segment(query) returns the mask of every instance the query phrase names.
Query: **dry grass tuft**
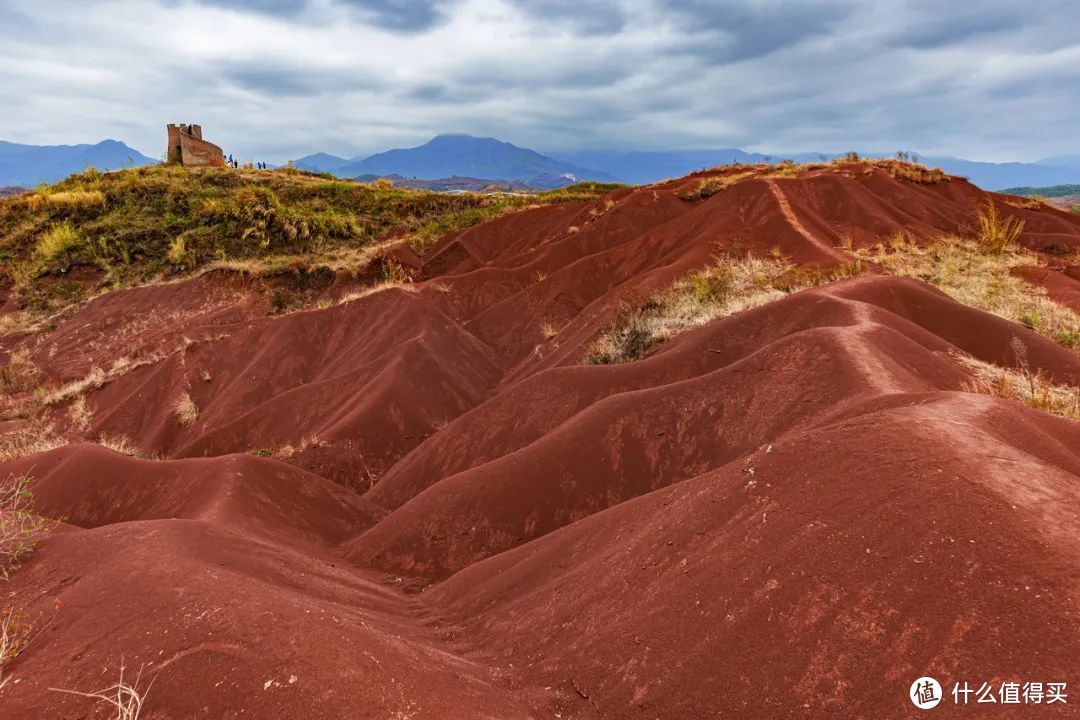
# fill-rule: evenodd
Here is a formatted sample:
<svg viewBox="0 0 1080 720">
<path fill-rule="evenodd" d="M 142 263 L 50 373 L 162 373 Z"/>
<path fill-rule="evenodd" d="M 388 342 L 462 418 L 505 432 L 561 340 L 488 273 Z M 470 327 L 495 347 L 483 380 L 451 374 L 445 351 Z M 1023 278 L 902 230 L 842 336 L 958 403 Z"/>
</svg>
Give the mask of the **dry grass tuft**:
<svg viewBox="0 0 1080 720">
<path fill-rule="evenodd" d="M 174 403 L 172 409 L 177 419 L 177 422 L 183 427 L 187 427 L 193 424 L 197 419 L 199 415 L 199 411 L 193 400 L 188 392 L 183 392 Z"/>
<path fill-rule="evenodd" d="M 188 259 L 188 255 L 186 245 L 186 241 L 183 235 L 179 235 L 171 241 L 165 254 L 165 259 L 171 264 L 175 266 L 182 266 L 186 264 Z"/>
<path fill-rule="evenodd" d="M 57 388 L 49 389 L 40 389 L 30 398 L 0 413 L 0 419 L 29 417 L 44 407 L 60 404 L 103 386 L 115 379 L 140 367 L 160 361 L 164 356 L 160 354 L 151 354 L 137 360 L 125 357 L 117 359 L 108 371 L 96 366 L 92 367 L 85 377 L 67 383 Z"/>
<path fill-rule="evenodd" d="M 35 421 L 22 423 L 14 429 L 0 435 L 0 462 L 4 462 L 14 459 L 51 450 L 66 444 L 65 440 L 57 434 L 51 424 Z"/>
<path fill-rule="evenodd" d="M 78 395 L 72 402 L 68 409 L 68 416 L 71 421 L 74 428 L 80 432 L 84 432 L 89 429 L 93 416 L 93 411 L 88 408 L 86 402 L 86 397 L 83 395 Z"/>
<path fill-rule="evenodd" d="M 751 171 L 731 174 L 715 175 L 701 179 L 693 189 L 684 191 L 678 195 L 681 199 L 689 201 L 699 201 L 709 198 L 730 186 L 752 175 Z"/>
<path fill-rule="evenodd" d="M 896 237 L 888 243 L 855 251 L 859 258 L 879 264 L 891 274 L 923 280 L 937 287 L 959 302 L 1025 325 L 1035 331 L 1070 347 L 1080 347 L 1080 314 L 1053 302 L 1042 288 L 1036 287 L 1011 274 L 1014 267 L 1040 265 L 1039 257 L 1018 247 L 998 252 L 987 252 L 983 241 L 956 237 L 944 238 L 927 246 L 921 246 L 903 237 Z"/>
<path fill-rule="evenodd" d="M 7 685 L 12 676 L 7 672 L 8 666 L 22 653 L 33 637 L 33 625 L 24 612 L 12 606 L 0 610 L 0 689 Z"/>
<path fill-rule="evenodd" d="M 983 249 L 990 254 L 999 255 L 1018 247 L 1017 242 L 1024 229 L 1024 221 L 1012 215 L 1003 215 L 999 210 L 997 205 L 991 198 L 978 208 L 976 216 L 976 226 L 978 238 Z"/>
<path fill-rule="evenodd" d="M 48 264 L 60 258 L 81 245 L 80 237 L 74 226 L 69 221 L 54 225 L 42 236 L 35 247 L 34 256 L 37 261 L 43 264 Z"/>
<path fill-rule="evenodd" d="M 12 352 L 7 365 L 0 369 L 0 396 L 9 396 L 33 390 L 39 386 L 41 378 L 40 371 L 31 359 L 29 348 L 21 347 Z"/>
<path fill-rule="evenodd" d="M 113 373 L 107 373 L 102 368 L 94 366 L 83 378 L 67 383 L 60 387 L 52 390 L 43 392 L 37 399 L 39 404 L 45 406 L 60 404 L 72 398 L 101 387 L 113 378 Z"/>
<path fill-rule="evenodd" d="M 104 704 L 108 709 L 110 713 L 115 712 L 115 720 L 138 720 L 142 711 L 146 696 L 153 684 L 153 680 L 143 689 L 139 689 L 142 673 L 141 668 L 133 682 L 125 681 L 124 674 L 126 669 L 121 660 L 120 676 L 118 682 L 113 685 L 98 691 L 86 692 L 55 688 L 48 688 L 52 691 L 76 695 L 95 700 L 98 705 Z"/>
<path fill-rule="evenodd" d="M 49 205 L 71 208 L 80 208 L 98 206 L 103 207 L 105 203 L 105 195 L 99 190 L 74 190 L 70 191 L 60 191 L 45 193 L 44 198 Z"/>
<path fill-rule="evenodd" d="M 1028 364 L 1025 349 L 1016 351 L 1020 370 L 1007 369 L 964 355 L 957 356 L 956 360 L 971 373 L 972 379 L 968 387 L 969 391 L 1019 401 L 1032 408 L 1080 422 L 1080 386 L 1072 387 L 1055 384 L 1040 370 L 1033 372 Z M 1014 337 L 1014 350 L 1019 341 Z"/>
<path fill-rule="evenodd" d="M 716 264 L 692 273 L 674 284 L 662 293 L 637 304 L 628 304 L 619 310 L 613 323 L 604 328 L 587 349 L 585 361 L 591 364 L 614 364 L 628 362 L 641 358 L 654 345 L 690 328 L 703 325 L 717 318 L 733 315 L 784 297 L 790 293 L 859 273 L 857 264 L 822 270 L 797 270 L 783 260 L 746 257 L 742 260 L 722 258 Z"/>
<path fill-rule="evenodd" d="M 124 435 L 120 434 L 102 434 L 97 440 L 97 444 L 118 453 L 133 457 L 138 457 L 144 459 L 152 459 L 148 455 L 135 445 L 131 439 Z"/>
<path fill-rule="evenodd" d="M 883 169 L 892 177 L 896 179 L 917 184 L 938 184 L 948 180 L 948 175 L 938 167 L 932 169 L 921 163 L 888 159 L 884 160 L 870 161 L 874 165 Z"/>
</svg>

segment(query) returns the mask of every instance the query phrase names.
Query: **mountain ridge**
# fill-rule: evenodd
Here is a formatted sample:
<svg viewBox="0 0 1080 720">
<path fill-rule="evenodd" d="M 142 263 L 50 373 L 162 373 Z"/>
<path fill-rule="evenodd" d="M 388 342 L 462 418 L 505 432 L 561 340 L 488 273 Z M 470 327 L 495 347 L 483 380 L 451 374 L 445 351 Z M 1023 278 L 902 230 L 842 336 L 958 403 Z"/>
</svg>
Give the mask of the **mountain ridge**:
<svg viewBox="0 0 1080 720">
<path fill-rule="evenodd" d="M 56 145 L 43 146 L 16 143 L 0 140 L 0 185 L 31 187 L 47 182 L 55 182 L 91 166 L 104 170 L 153 164 L 159 161 L 141 153 L 122 142 L 114 139 L 107 139 L 94 144 Z"/>
<path fill-rule="evenodd" d="M 540 174 L 557 175 L 567 173 L 578 179 L 646 184 L 677 177 L 705 168 L 733 163 L 774 163 L 786 159 L 805 162 L 833 159 L 844 154 L 815 152 L 775 153 L 750 152 L 737 148 L 708 148 L 684 150 L 623 150 L 585 149 L 539 152 L 493 138 L 482 138 L 464 134 L 442 134 L 417 147 L 390 150 L 363 157 L 348 159 L 326 153 L 313 153 L 295 162 L 302 169 L 332 173 L 339 177 L 379 176 L 398 175 L 408 178 L 428 180 L 458 176 L 527 181 Z M 912 153 L 928 165 L 940 168 L 951 174 L 964 176 L 984 189 L 995 190 L 1018 186 L 1044 186 L 1080 183 L 1080 158 L 1066 155 L 1055 156 L 1034 162 L 985 162 L 947 156 L 931 156 Z M 514 155 L 514 162 L 498 162 L 492 156 L 498 152 Z M 862 154 L 868 157 L 891 157 L 893 153 L 870 152 Z M 1075 165 L 1069 164 L 1069 157 L 1077 160 Z"/>
</svg>

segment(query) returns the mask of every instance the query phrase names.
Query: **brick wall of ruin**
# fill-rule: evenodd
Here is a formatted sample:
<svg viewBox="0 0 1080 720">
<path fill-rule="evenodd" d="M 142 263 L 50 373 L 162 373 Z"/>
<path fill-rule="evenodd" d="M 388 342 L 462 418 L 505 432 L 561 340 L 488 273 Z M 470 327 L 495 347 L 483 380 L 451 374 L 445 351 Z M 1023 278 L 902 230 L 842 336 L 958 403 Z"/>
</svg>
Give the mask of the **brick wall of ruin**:
<svg viewBox="0 0 1080 720">
<path fill-rule="evenodd" d="M 167 161 L 184 165 L 186 167 L 225 167 L 225 157 L 220 147 L 201 138 L 201 127 L 197 125 L 177 125 L 169 124 L 168 129 L 168 146 Z"/>
</svg>

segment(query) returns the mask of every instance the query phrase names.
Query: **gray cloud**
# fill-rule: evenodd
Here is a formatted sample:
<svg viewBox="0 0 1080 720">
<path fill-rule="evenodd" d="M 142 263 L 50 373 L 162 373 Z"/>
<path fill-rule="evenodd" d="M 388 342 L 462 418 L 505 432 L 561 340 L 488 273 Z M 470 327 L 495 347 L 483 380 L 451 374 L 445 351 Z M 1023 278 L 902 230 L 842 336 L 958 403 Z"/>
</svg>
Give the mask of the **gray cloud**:
<svg viewBox="0 0 1080 720">
<path fill-rule="evenodd" d="M 849 0 L 815 0 L 811 2 L 791 0 L 763 3 L 715 3 L 708 0 L 670 0 L 666 5 L 683 28 L 694 38 L 693 49 L 713 62 L 729 62 L 758 58 L 797 44 L 809 38 L 826 34 L 840 22 L 853 14 L 857 6 Z"/>
<path fill-rule="evenodd" d="M 165 121 L 201 122 L 206 133 L 242 157 L 282 160 L 319 150 L 348 156 L 419 143 L 442 131 L 491 135 L 543 151 L 593 146 L 635 149 L 741 146 L 770 152 L 915 149 L 926 154 L 952 154 L 981 159 L 1027 159 L 1080 150 L 1073 125 L 1080 110 L 1080 6 L 1069 0 L 1049 0 L 1020 10 L 1003 0 L 961 4 L 929 0 L 736 0 L 720 3 L 703 0 L 303 0 L 104 0 L 92 7 L 77 0 L 5 0 L 0 6 L 0 139 L 37 143 L 87 142 L 117 136 L 151 156 L 160 155 Z"/>
<path fill-rule="evenodd" d="M 216 70 L 215 76 L 226 83 L 248 92 L 275 97 L 310 97 L 350 93 L 365 90 L 377 90 L 385 87 L 385 83 L 362 69 L 298 67 L 282 63 L 245 61 L 228 63 Z"/>
<path fill-rule="evenodd" d="M 570 30 L 586 36 L 619 32 L 624 28 L 626 20 L 624 12 L 617 0 L 594 0 L 590 2 L 582 2 L 578 0 L 510 0 L 510 4 L 519 11 L 529 16 L 537 23 Z"/>
<path fill-rule="evenodd" d="M 445 21 L 444 8 L 454 3 L 429 0 L 333 0 L 332 4 L 352 11 L 360 21 L 385 29 L 403 32 L 417 32 L 429 29 Z M 294 19 L 302 18 L 319 5 L 311 0 L 197 0 L 204 4 L 241 12 L 250 12 Z"/>
</svg>

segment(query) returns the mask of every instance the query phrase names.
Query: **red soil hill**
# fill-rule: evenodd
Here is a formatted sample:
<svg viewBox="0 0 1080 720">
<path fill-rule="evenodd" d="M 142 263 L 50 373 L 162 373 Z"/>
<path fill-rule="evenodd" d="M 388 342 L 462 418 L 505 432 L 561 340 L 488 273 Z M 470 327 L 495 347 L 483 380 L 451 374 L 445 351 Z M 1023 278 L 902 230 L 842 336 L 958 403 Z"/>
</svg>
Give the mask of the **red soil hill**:
<svg viewBox="0 0 1080 720">
<path fill-rule="evenodd" d="M 967 231 L 984 193 L 959 178 L 924 185 L 893 176 L 887 167 L 852 163 L 746 178 L 705 199 L 690 199 L 703 181 L 739 168 L 614 193 L 598 202 L 529 209 L 444 238 L 428 253 L 412 286 L 383 290 L 331 307 L 269 317 L 224 274 L 105 295 L 42 335 L 17 338 L 52 379 L 69 379 L 124 358 L 153 360 L 86 392 L 89 426 L 81 431 L 60 406 L 45 412 L 56 429 L 89 439 L 122 433 L 159 460 L 136 460 L 92 444 L 72 445 L 0 465 L 0 475 L 32 473 L 39 510 L 66 520 L 10 579 L 8 593 L 45 629 L 10 668 L 15 681 L 0 690 L 0 717 L 87 718 L 90 701 L 47 688 L 94 690 L 115 682 L 121 663 L 151 679 L 144 718 L 497 718 L 909 717 L 908 686 L 922 674 L 953 682 L 1073 682 L 1080 650 L 1080 426 L 1010 401 L 968 392 L 970 378 L 957 353 L 1011 367 L 1021 342 L 1029 369 L 1061 383 L 1080 383 L 1077 353 L 1012 322 L 961 305 L 921 281 L 872 275 L 831 283 L 683 333 L 632 364 L 584 366 L 585 347 L 628 300 L 640 300 L 723 254 L 779 252 L 808 267 L 846 262 L 846 251 L 902 233 L 921 241 Z M 1080 247 L 1080 217 L 998 196 L 1025 225 L 1027 247 Z M 1031 708 L 981 704 L 981 717 L 1067 716 L 1076 703 Z M 1054 294 L 1066 292 L 1072 269 L 1021 271 Z M 186 395 L 197 412 L 180 423 L 173 406 Z M 944 718 L 975 711 L 945 702 L 934 711 Z"/>
</svg>

